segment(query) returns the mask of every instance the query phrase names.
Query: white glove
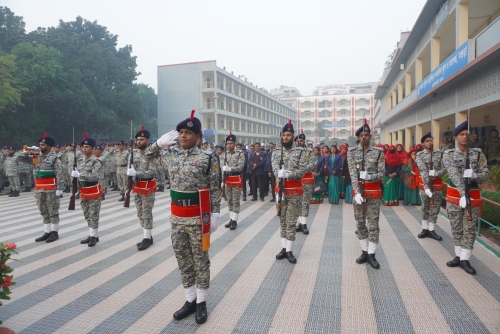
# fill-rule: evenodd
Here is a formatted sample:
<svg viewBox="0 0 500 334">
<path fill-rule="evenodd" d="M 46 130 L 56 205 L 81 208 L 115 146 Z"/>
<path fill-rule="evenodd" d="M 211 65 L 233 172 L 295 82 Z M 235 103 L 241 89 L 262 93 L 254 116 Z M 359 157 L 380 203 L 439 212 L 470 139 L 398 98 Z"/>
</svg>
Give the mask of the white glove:
<svg viewBox="0 0 500 334">
<path fill-rule="evenodd" d="M 211 213 L 211 218 L 210 233 L 214 233 L 217 229 L 218 227 L 218 223 L 219 213 Z"/>
<path fill-rule="evenodd" d="M 224 186 L 224 182 L 221 182 L 221 190 Z"/>
<path fill-rule="evenodd" d="M 473 178 L 473 179 L 477 177 L 476 173 L 474 173 L 472 169 L 466 169 L 464 172 L 463 177 L 466 178 Z"/>
<path fill-rule="evenodd" d="M 371 175 L 369 175 L 367 171 L 361 171 L 360 174 L 360 179 L 369 180 L 371 180 Z"/>
<path fill-rule="evenodd" d="M 63 190 L 56 190 L 56 196 L 58 197 L 62 195 L 63 195 Z"/>
<path fill-rule="evenodd" d="M 426 195 L 430 198 L 434 197 L 433 196 L 433 194 L 430 189 L 425 189 L 424 191 Z"/>
<path fill-rule="evenodd" d="M 431 171 L 430 169 L 428 175 L 432 177 L 436 177 L 437 175 L 436 171 L 432 169 Z"/>
<path fill-rule="evenodd" d="M 75 168 L 75 169 L 73 172 L 72 170 L 71 177 L 78 178 L 80 177 L 80 175 L 79 171 Z"/>
<path fill-rule="evenodd" d="M 127 170 L 127 175 L 130 176 L 135 177 L 136 175 L 136 171 L 134 167 L 133 166 Z"/>
<path fill-rule="evenodd" d="M 223 172 L 231 172 L 231 168 L 226 165 L 224 165 L 222 169 Z"/>
<path fill-rule="evenodd" d="M 278 171 L 278 178 L 288 178 L 288 174 L 286 170 L 285 170 L 283 166 L 282 169 Z"/>
<path fill-rule="evenodd" d="M 466 201 L 466 197 L 464 196 L 463 195 L 460 199 L 460 200 L 459 204 L 461 208 L 465 208 L 467 205 Z"/>
<path fill-rule="evenodd" d="M 360 195 L 359 193 L 355 195 L 355 199 L 358 205 L 359 204 L 363 204 L 361 203 L 365 201 L 361 194 Z"/>
<path fill-rule="evenodd" d="M 178 138 L 179 134 L 177 131 L 173 130 L 161 136 L 157 141 L 157 145 L 160 146 L 172 145 L 175 143 L 175 139 Z"/>
</svg>

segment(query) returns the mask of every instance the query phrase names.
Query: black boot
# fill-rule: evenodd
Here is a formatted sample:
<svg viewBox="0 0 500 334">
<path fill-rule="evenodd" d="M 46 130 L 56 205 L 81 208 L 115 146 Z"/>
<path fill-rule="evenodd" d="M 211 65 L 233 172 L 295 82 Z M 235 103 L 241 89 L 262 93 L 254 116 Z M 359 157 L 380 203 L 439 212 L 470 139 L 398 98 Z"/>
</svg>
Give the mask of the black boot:
<svg viewBox="0 0 500 334">
<path fill-rule="evenodd" d="M 197 308 L 196 299 L 194 301 L 190 302 L 186 301 L 182 308 L 178 310 L 174 313 L 173 318 L 177 320 L 181 320 L 192 314 L 196 312 Z"/>
<path fill-rule="evenodd" d="M 11 189 L 11 191 L 8 196 L 9 197 L 14 197 L 15 193 L 16 192 Z"/>
<path fill-rule="evenodd" d="M 471 275 L 475 275 L 476 273 L 475 269 L 470 265 L 469 260 L 461 260 L 459 266 L 466 272 Z"/>
<path fill-rule="evenodd" d="M 96 245 L 97 241 L 97 238 L 92 236 L 89 237 L 88 247 L 92 247 Z"/>
<path fill-rule="evenodd" d="M 245 196 L 243 196 L 243 201 L 247 201 L 247 197 Z"/>
<path fill-rule="evenodd" d="M 122 194 L 120 199 L 118 201 L 120 202 L 125 200 L 124 195 L 125 194 Z"/>
<path fill-rule="evenodd" d="M 285 258 L 286 256 L 286 248 L 282 248 L 282 250 L 276 255 L 276 259 L 280 260 Z"/>
<path fill-rule="evenodd" d="M 375 254 L 368 254 L 366 262 L 374 269 L 379 269 L 380 267 L 380 266 L 375 257 Z"/>
<path fill-rule="evenodd" d="M 300 223 L 298 226 L 297 224 L 296 231 L 297 232 L 302 232 L 302 226 Z"/>
<path fill-rule="evenodd" d="M 159 187 L 159 191 L 162 192 L 164 192 L 164 186 L 163 185 Z"/>
<path fill-rule="evenodd" d="M 232 223 L 232 219 L 230 219 L 230 221 L 226 224 L 223 226 L 226 228 L 230 228 Z"/>
<path fill-rule="evenodd" d="M 138 247 L 138 250 L 141 251 L 146 249 L 150 247 L 150 239 L 146 238 L 144 238 L 141 243 Z"/>
<path fill-rule="evenodd" d="M 437 233 L 433 230 L 434 231 L 429 231 L 427 235 L 427 237 L 431 238 L 438 241 L 442 241 L 442 237 L 436 234 Z"/>
<path fill-rule="evenodd" d="M 14 197 L 19 197 L 20 195 L 19 196 L 19 191 L 15 191 L 13 195 L 11 196 Z"/>
<path fill-rule="evenodd" d="M 21 192 L 31 192 L 31 187 L 27 187 Z"/>
<path fill-rule="evenodd" d="M 449 267 L 455 267 L 459 266 L 461 261 L 460 262 L 460 258 L 461 257 L 457 256 L 452 260 L 447 262 L 446 265 Z"/>
<path fill-rule="evenodd" d="M 57 231 L 53 231 L 50 233 L 50 237 L 45 241 L 48 243 L 55 241 L 58 239 L 58 233 Z"/>
<path fill-rule="evenodd" d="M 302 225 L 302 230 L 303 234 L 308 235 L 309 233 L 309 231 L 306 224 L 302 224 L 301 227 Z"/>
<path fill-rule="evenodd" d="M 115 184 L 112 188 L 112 191 L 119 191 L 119 189 Z"/>
<path fill-rule="evenodd" d="M 151 246 L 153 243 L 153 238 L 151 235 L 150 240 L 149 244 L 150 243 Z M 141 242 L 139 242 L 136 244 L 138 248 L 142 243 L 142 240 Z"/>
<path fill-rule="evenodd" d="M 362 254 L 356 259 L 356 263 L 361 264 L 365 263 L 367 262 L 367 258 L 368 256 L 367 251 L 362 251 Z"/>
<path fill-rule="evenodd" d="M 294 265 L 297 261 L 297 260 L 293 254 L 292 251 L 288 251 L 290 252 L 286 252 L 286 257 L 290 263 L 294 263 Z"/>
<path fill-rule="evenodd" d="M 90 241 L 91 236 L 90 238 L 90 236 L 88 237 L 87 238 L 80 241 L 81 244 L 88 244 Z M 94 239 L 96 239 L 96 242 L 99 242 L 99 238 L 98 237 Z"/>
<path fill-rule="evenodd" d="M 45 241 L 50 237 L 51 233 L 49 233 L 45 232 L 41 237 L 35 239 L 36 242 Z"/>
<path fill-rule="evenodd" d="M 63 191 L 65 193 L 69 193 L 70 191 L 70 187 L 68 186 L 67 185 Z"/>
<path fill-rule="evenodd" d="M 427 229 L 423 229 L 418 235 L 418 238 L 426 238 L 428 235 L 429 231 Z"/>
<path fill-rule="evenodd" d="M 206 322 L 208 317 L 207 309 L 206 306 L 206 302 L 201 302 L 203 303 L 196 304 L 196 311 L 195 320 L 197 324 L 202 324 Z"/>
<path fill-rule="evenodd" d="M 230 230 L 235 230 L 237 226 L 237 222 L 234 220 L 233 219 L 230 226 Z"/>
<path fill-rule="evenodd" d="M 101 197 L 101 200 L 105 200 L 105 194 L 103 193 Z"/>
</svg>

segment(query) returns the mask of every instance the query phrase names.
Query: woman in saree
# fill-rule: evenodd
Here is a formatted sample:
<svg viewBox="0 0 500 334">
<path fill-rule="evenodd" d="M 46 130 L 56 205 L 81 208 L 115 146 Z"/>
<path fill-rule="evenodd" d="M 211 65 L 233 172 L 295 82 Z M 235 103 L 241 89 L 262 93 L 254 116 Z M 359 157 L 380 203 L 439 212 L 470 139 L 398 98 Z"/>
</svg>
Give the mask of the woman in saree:
<svg viewBox="0 0 500 334">
<path fill-rule="evenodd" d="M 323 146 L 322 151 L 323 156 L 325 159 L 323 169 L 324 174 L 325 172 L 325 180 L 326 190 L 324 194 L 323 193 L 323 198 L 328 197 L 328 182 L 330 174 L 331 174 L 332 168 L 330 150 L 331 149 L 327 146 Z"/>
<path fill-rule="evenodd" d="M 315 185 L 317 183 L 325 183 L 325 179 L 329 173 L 328 170 L 328 166 L 325 165 L 325 158 L 321 154 L 319 145 L 313 149 L 314 157 L 314 168 L 313 173 Z M 323 193 L 317 194 L 313 193 L 310 202 L 312 204 L 318 204 L 322 203 L 323 199 Z"/>
<path fill-rule="evenodd" d="M 393 145 L 391 145 L 385 159 L 385 175 L 383 183 L 384 187 L 383 192 L 383 206 L 399 206 L 399 184 L 401 180 L 399 176 L 402 169 L 403 162 L 401 160 L 399 155 L 396 151 L 396 147 Z"/>
<path fill-rule="evenodd" d="M 418 168 L 416 164 L 416 152 L 417 151 L 413 150 L 409 152 L 408 158 L 404 162 L 402 169 L 404 173 L 403 183 L 404 185 L 404 196 L 403 205 L 421 205 L 421 200 L 418 186 L 419 178 L 419 172 Z"/>
<path fill-rule="evenodd" d="M 341 181 L 342 181 L 344 185 L 345 201 L 348 204 L 352 204 L 353 197 L 352 194 L 352 186 L 351 179 L 348 167 L 347 158 L 342 154 L 344 158 L 342 170 L 342 177 Z M 347 147 L 345 147 L 346 151 L 347 151 Z M 347 157 L 347 153 L 345 154 Z"/>
<path fill-rule="evenodd" d="M 340 153 L 343 159 L 343 161 L 342 165 L 340 169 L 340 176 L 339 174 L 340 180 L 339 197 L 340 199 L 344 199 L 345 197 L 345 184 L 343 176 L 343 173 L 345 168 L 344 164 L 345 165 L 347 157 L 347 147 L 344 145 L 340 145 L 339 148 Z"/>
<path fill-rule="evenodd" d="M 339 204 L 340 186 L 340 178 L 341 180 L 340 170 L 343 165 L 343 159 L 336 146 L 332 144 L 331 157 L 331 161 L 332 169 L 328 183 L 328 198 L 330 204 Z"/>
<path fill-rule="evenodd" d="M 408 154 L 406 153 L 402 144 L 397 144 L 396 147 L 396 151 L 400 157 L 401 161 L 403 161 L 403 165 L 405 160 L 408 158 Z M 399 193 L 399 200 L 403 200 L 404 198 L 404 182 L 400 182 Z"/>
</svg>

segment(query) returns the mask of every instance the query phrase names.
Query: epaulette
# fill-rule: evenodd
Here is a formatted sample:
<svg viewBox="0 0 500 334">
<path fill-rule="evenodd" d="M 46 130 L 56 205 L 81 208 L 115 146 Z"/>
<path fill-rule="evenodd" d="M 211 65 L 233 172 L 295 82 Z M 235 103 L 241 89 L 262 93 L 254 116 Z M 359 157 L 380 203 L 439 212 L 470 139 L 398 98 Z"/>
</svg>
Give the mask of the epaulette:
<svg viewBox="0 0 500 334">
<path fill-rule="evenodd" d="M 424 154 L 422 153 L 426 151 L 424 150 L 418 152 L 417 151 L 416 156 L 422 155 L 420 154 Z"/>
<path fill-rule="evenodd" d="M 350 151 L 352 151 L 358 148 L 356 147 L 351 147 L 347 150 Z"/>
<path fill-rule="evenodd" d="M 374 149 L 381 151 L 383 151 L 383 149 L 379 147 L 375 147 L 374 145 Z"/>
<path fill-rule="evenodd" d="M 444 152 L 447 154 L 447 153 L 451 153 L 455 151 L 455 148 L 451 148 L 453 149 L 448 149 Z"/>
</svg>

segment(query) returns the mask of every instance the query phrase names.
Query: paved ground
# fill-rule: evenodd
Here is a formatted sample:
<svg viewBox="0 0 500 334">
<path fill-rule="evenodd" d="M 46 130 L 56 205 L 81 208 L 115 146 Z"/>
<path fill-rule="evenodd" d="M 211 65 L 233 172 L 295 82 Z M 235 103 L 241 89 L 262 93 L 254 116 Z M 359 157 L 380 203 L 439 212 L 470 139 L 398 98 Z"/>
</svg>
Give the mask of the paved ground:
<svg viewBox="0 0 500 334">
<path fill-rule="evenodd" d="M 222 226 L 212 237 L 210 252 L 212 277 L 208 303 L 209 321 L 199 327 L 192 317 L 179 321 L 172 320 L 172 313 L 184 303 L 184 295 L 170 239 L 169 208 L 170 197 L 167 192 L 158 194 L 155 209 L 154 245 L 146 251 L 138 252 L 135 243 L 143 239 L 134 207 L 127 209 L 117 202 L 117 192 L 112 192 L 103 203 L 101 213 L 100 241 L 94 249 L 79 244 L 79 240 L 87 236 L 88 230 L 79 205 L 76 211 L 67 211 L 67 194 L 62 201 L 60 239 L 52 244 L 35 243 L 34 239 L 42 234 L 42 225 L 33 194 L 22 193 L 20 198 L 0 197 L 0 240 L 17 242 L 20 251 L 19 262 L 13 262 L 16 285 L 13 291 L 12 300 L 0 308 L 0 320 L 18 333 L 193 333 L 258 333 L 275 332 L 286 333 L 323 332 L 364 333 L 373 332 L 398 333 L 500 333 L 500 260 L 477 243 L 471 262 L 478 272 L 476 276 L 467 275 L 459 268 L 449 268 L 444 264 L 453 257 L 453 245 L 448 221 L 440 216 L 437 232 L 445 238 L 442 242 L 415 237 L 420 231 L 420 213 L 418 207 L 383 207 L 381 217 L 381 237 L 377 258 L 381 264 L 381 270 L 374 270 L 366 265 L 356 265 L 355 259 L 361 251 L 355 234 L 352 205 L 311 205 L 309 236 L 298 235 L 294 252 L 299 260 L 296 265 L 274 259 L 280 248 L 278 219 L 272 202 L 243 202 L 238 229 L 232 232 Z M 223 202 L 221 213 L 222 224 L 229 220 L 227 202 Z"/>
</svg>

